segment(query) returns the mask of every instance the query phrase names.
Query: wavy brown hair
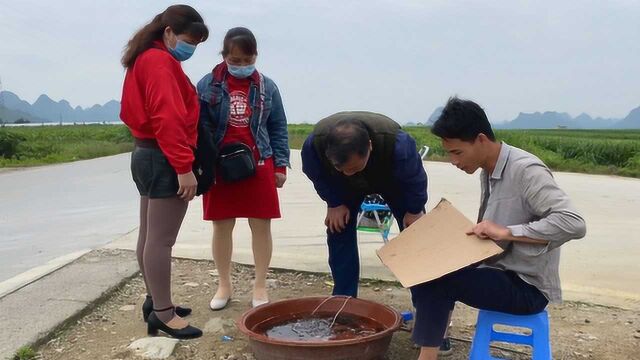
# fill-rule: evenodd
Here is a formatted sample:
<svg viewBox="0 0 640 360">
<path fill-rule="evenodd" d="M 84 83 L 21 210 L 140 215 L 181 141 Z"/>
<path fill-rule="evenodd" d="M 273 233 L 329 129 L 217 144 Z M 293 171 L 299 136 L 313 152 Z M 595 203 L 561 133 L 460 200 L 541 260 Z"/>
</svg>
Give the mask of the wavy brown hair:
<svg viewBox="0 0 640 360">
<path fill-rule="evenodd" d="M 195 39 L 200 39 L 201 43 L 208 38 L 209 32 L 200 14 L 193 7 L 186 5 L 172 5 L 163 12 L 155 16 L 153 20 L 135 33 L 126 46 L 121 61 L 122 65 L 126 68 L 132 67 L 138 56 L 147 49 L 151 48 L 154 41 L 162 39 L 166 27 L 169 26 L 176 35 L 186 34 Z"/>
</svg>

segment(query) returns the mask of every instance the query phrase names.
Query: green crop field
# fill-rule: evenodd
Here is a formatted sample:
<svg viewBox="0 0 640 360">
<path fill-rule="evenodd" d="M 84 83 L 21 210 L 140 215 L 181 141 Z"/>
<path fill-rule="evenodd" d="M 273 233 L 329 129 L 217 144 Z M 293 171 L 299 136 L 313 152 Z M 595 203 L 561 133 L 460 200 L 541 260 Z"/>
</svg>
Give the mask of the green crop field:
<svg viewBox="0 0 640 360">
<path fill-rule="evenodd" d="M 610 174 L 634 177 L 640 177 L 640 130 L 500 130 L 496 131 L 497 138 L 509 144 L 523 149 L 536 155 L 554 170 L 598 174 Z M 447 156 L 441 145 L 440 139 L 431 134 L 428 128 L 422 127 L 405 127 L 404 129 L 415 138 L 419 147 L 426 145 L 430 147 L 429 160 L 446 161 Z M 312 125 L 290 125 L 289 129 L 291 148 L 299 148 L 312 128 Z"/>
<path fill-rule="evenodd" d="M 537 155 L 554 170 L 599 174 L 611 174 L 623 176 L 640 177 L 640 130 L 498 130 L 497 135 L 499 139 Z M 126 152 L 132 150 L 132 139 L 128 131 L 124 126 L 108 125 L 77 125 L 66 126 L 8 127 L 0 128 L 0 167 L 8 167 L 38 165 L 86 159 Z M 408 127 L 404 129 L 413 136 L 420 147 L 427 145 L 431 148 L 429 160 L 446 161 L 446 155 L 441 146 L 441 142 L 424 127 Z M 312 129 L 313 125 L 289 125 L 290 147 L 298 150 Z"/>
<path fill-rule="evenodd" d="M 71 126 L 0 127 L 0 167 L 30 166 L 56 163 L 87 159 L 127 152 L 133 149 L 132 139 L 127 128 L 119 125 L 75 125 Z"/>
</svg>

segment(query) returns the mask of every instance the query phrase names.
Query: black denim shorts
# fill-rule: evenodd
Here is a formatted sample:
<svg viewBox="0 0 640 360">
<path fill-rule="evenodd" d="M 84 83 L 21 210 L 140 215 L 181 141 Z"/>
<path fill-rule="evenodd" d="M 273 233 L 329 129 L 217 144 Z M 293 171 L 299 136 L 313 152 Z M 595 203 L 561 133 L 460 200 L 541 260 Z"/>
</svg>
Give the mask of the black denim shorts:
<svg viewBox="0 0 640 360">
<path fill-rule="evenodd" d="M 136 146 L 131 157 L 131 170 L 133 179 L 141 196 L 147 196 L 150 198 L 167 198 L 177 196 L 177 192 L 179 188 L 176 172 L 170 164 L 165 156 L 159 148 L 153 148 Z"/>
</svg>

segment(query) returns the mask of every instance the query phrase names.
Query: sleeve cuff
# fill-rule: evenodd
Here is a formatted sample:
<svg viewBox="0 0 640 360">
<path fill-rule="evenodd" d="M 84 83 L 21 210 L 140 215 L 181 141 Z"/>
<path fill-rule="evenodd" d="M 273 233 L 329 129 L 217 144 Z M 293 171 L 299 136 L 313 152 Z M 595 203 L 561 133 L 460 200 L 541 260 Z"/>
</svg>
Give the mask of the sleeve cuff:
<svg viewBox="0 0 640 360">
<path fill-rule="evenodd" d="M 407 212 L 412 214 L 416 214 L 424 212 L 426 213 L 424 204 L 423 206 L 413 208 L 409 207 L 406 210 Z"/>
<path fill-rule="evenodd" d="M 522 225 L 511 225 L 513 226 L 508 226 L 506 227 L 510 230 L 512 235 L 516 237 L 524 237 L 524 226 Z"/>
<path fill-rule="evenodd" d="M 193 171 L 192 168 L 192 166 L 183 166 L 185 167 L 175 168 L 176 173 L 179 175 L 185 174 L 190 172 Z"/>
<path fill-rule="evenodd" d="M 275 172 L 278 173 L 280 173 L 286 175 L 287 173 L 287 168 L 284 166 L 279 166 L 275 168 Z"/>
<path fill-rule="evenodd" d="M 551 249 L 551 241 L 546 244 L 530 244 L 520 243 L 518 244 L 520 251 L 525 253 L 530 256 L 538 256 L 543 254 L 547 252 Z M 528 237 L 525 233 L 525 226 L 521 224 L 521 225 L 506 226 L 510 230 L 513 236 L 518 237 Z"/>
</svg>

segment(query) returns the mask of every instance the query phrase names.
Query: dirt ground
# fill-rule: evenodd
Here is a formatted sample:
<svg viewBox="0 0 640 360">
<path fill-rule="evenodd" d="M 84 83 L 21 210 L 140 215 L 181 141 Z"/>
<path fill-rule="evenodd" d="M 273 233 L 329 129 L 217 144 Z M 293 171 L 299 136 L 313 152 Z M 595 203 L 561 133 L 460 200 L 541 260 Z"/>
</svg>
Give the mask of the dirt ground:
<svg viewBox="0 0 640 360">
<path fill-rule="evenodd" d="M 253 268 L 241 265 L 234 265 L 233 279 L 235 288 L 234 298 L 229 307 L 219 312 L 209 311 L 208 304 L 214 292 L 217 276 L 212 262 L 175 259 L 173 277 L 174 302 L 192 307 L 194 311 L 188 320 L 205 331 L 203 338 L 179 342 L 170 359 L 179 360 L 193 359 L 236 360 L 254 359 L 247 341 L 233 324 L 250 306 Z M 141 306 L 146 292 L 140 276 L 130 281 L 101 305 L 64 330 L 54 335 L 52 340 L 37 349 L 39 359 L 113 359 L 130 360 L 139 358 L 126 348 L 135 340 L 146 336 L 146 327 L 142 320 Z M 640 359 L 640 311 L 636 311 L 578 303 L 566 302 L 560 306 L 550 306 L 553 359 Z M 271 301 L 295 297 L 329 295 L 331 290 L 330 276 L 326 275 L 274 270 L 268 275 Z M 461 304 L 456 307 L 451 331 L 453 353 L 445 359 L 458 360 L 467 359 L 475 322 L 476 311 Z M 387 304 L 400 311 L 411 309 L 409 291 L 392 283 L 368 281 L 361 284 L 360 297 Z M 409 333 L 400 331 L 395 333 L 386 360 L 417 359 L 418 350 L 413 348 Z M 497 351 L 500 356 L 511 359 L 530 359 L 526 347 Z M 231 341 L 221 339 L 224 335 L 232 337 Z"/>
</svg>

